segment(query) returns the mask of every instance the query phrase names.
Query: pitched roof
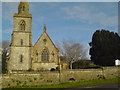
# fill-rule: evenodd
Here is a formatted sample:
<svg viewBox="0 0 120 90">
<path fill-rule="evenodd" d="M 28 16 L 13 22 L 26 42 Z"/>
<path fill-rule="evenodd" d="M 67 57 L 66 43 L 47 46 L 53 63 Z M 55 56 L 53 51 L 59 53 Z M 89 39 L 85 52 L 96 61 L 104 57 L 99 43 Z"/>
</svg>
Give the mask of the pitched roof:
<svg viewBox="0 0 120 90">
<path fill-rule="evenodd" d="M 46 31 L 46 26 L 44 26 L 44 31 L 37 41 L 34 45 L 35 46 L 40 39 L 45 33 L 49 39 L 52 43 L 53 45 L 57 50 L 58 52 L 59 50 L 58 49 L 53 42 L 49 36 Z"/>
</svg>

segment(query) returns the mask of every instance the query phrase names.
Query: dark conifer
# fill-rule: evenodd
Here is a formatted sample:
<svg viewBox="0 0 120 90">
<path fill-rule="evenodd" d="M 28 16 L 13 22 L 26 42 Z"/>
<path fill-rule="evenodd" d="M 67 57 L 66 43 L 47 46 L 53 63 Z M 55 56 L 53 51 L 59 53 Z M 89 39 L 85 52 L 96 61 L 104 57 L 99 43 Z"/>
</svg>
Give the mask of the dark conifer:
<svg viewBox="0 0 120 90">
<path fill-rule="evenodd" d="M 90 47 L 91 47 L 90 50 L 91 59 L 95 64 L 105 66 L 111 66 L 115 65 L 115 61 L 116 59 L 120 59 L 120 38 L 118 34 L 113 32 L 111 32 L 104 30 L 98 30 L 93 34 L 92 38 L 92 42 L 89 43 Z"/>
</svg>

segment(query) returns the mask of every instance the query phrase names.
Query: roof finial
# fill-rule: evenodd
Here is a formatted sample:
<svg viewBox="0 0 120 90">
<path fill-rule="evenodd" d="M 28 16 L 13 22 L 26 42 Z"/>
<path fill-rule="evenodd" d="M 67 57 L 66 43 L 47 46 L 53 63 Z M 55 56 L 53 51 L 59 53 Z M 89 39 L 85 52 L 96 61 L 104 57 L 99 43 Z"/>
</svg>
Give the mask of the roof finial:
<svg viewBox="0 0 120 90">
<path fill-rule="evenodd" d="M 44 32 L 46 32 L 46 24 L 44 24 Z"/>
</svg>

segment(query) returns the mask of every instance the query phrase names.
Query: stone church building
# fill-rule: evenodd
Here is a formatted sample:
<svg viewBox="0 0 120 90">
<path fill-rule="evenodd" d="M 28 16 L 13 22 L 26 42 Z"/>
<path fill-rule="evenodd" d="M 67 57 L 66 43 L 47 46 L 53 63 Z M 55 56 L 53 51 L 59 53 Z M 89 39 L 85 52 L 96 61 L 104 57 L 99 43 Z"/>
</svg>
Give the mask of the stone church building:
<svg viewBox="0 0 120 90">
<path fill-rule="evenodd" d="M 51 70 L 52 68 L 56 69 L 60 64 L 59 51 L 54 44 L 50 38 L 46 31 L 46 25 L 44 25 L 44 29 L 42 34 L 38 40 L 35 44 L 36 45 L 32 45 L 32 35 L 31 31 L 32 21 L 32 16 L 29 12 L 29 6 L 28 2 L 20 2 L 19 6 L 18 7 L 18 13 L 15 13 L 14 16 L 14 28 L 12 33 L 12 37 L 10 47 L 10 59 L 8 61 L 8 70 L 9 72 L 13 71 L 17 71 L 22 70 L 22 71 L 31 70 Z"/>
</svg>

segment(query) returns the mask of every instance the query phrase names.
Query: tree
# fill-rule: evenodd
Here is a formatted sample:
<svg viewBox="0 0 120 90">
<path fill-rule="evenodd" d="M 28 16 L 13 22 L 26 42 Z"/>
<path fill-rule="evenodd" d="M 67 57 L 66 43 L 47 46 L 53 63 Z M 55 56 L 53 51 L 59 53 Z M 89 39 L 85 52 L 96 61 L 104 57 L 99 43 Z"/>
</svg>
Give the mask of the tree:
<svg viewBox="0 0 120 90">
<path fill-rule="evenodd" d="M 9 41 L 2 41 L 2 73 L 5 73 L 7 69 L 7 63 L 8 57 L 9 45 Z"/>
<path fill-rule="evenodd" d="M 72 63 L 77 60 L 80 60 L 81 58 L 81 57 L 85 56 L 86 53 L 85 52 L 83 49 L 83 46 L 79 43 L 75 41 L 71 40 L 63 40 L 62 45 L 59 44 L 57 45 L 59 49 L 61 57 L 62 56 L 66 56 L 66 58 L 70 65 L 71 70 L 72 68 Z"/>
<path fill-rule="evenodd" d="M 115 61 L 116 59 L 120 59 L 120 38 L 118 34 L 113 32 L 111 32 L 104 30 L 98 30 L 93 34 L 92 38 L 92 42 L 89 43 L 90 47 L 91 47 L 90 50 L 91 59 L 95 64 L 105 66 L 111 66 L 115 65 Z"/>
</svg>

